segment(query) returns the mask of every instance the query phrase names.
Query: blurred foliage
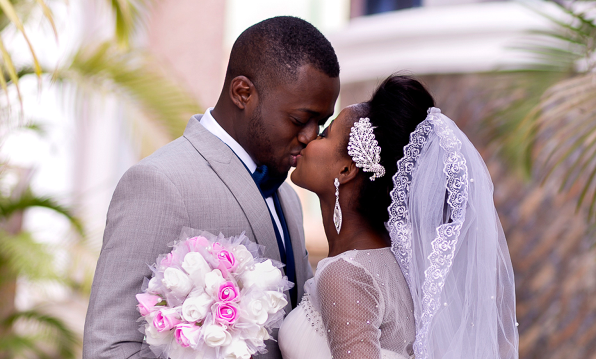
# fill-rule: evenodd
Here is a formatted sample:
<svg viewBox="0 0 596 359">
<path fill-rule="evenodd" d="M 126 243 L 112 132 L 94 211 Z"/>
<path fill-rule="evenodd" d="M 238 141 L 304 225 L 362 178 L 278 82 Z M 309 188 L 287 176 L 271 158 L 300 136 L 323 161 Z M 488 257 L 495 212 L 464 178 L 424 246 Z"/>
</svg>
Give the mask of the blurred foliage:
<svg viewBox="0 0 596 359">
<path fill-rule="evenodd" d="M 550 7 L 528 5 L 550 22 L 550 29 L 530 32 L 531 40 L 517 47 L 532 59 L 520 68 L 509 72 L 517 75 L 513 78 L 509 76 L 509 85 L 500 94 L 507 98 L 502 107 L 487 119 L 493 137 L 501 146 L 501 152 L 505 159 L 528 178 L 536 176 L 542 181 L 556 181 L 561 191 L 565 191 L 578 198 L 577 209 L 587 209 L 589 221 L 596 220 L 596 19 L 596 0 L 559 3 L 552 2 Z"/>
<path fill-rule="evenodd" d="M 32 59 L 32 66 L 33 72 L 39 77 L 41 77 L 42 71 L 36 52 L 25 30 L 24 22 L 33 11 L 39 9 L 51 26 L 55 36 L 57 37 L 57 33 L 52 12 L 44 0 L 0 0 L 0 33 L 4 32 L 9 28 L 13 27 L 22 35 L 28 46 Z M 0 35 L 0 52 L 1 56 L 0 69 L 5 76 L 0 76 L 0 86 L 6 92 L 8 88 L 9 81 L 14 84 L 21 101 L 21 96 L 19 86 L 19 70 L 15 66 L 13 60 L 13 56 L 6 47 L 4 41 Z M 5 77 L 8 77 L 8 82 Z"/>
<path fill-rule="evenodd" d="M 27 326 L 31 333 L 26 335 L 21 335 L 13 333 L 8 333 L 0 338 L 0 355 L 7 355 L 10 357 L 27 357 L 50 358 L 76 358 L 77 354 L 75 350 L 80 341 L 76 334 L 71 331 L 62 321 L 55 317 L 43 313 L 38 310 L 30 310 L 26 311 L 16 312 L 6 318 L 0 324 L 4 327 L 12 327 L 19 323 Z M 54 354 L 51 353 L 39 343 L 50 343 L 54 348 Z"/>
<path fill-rule="evenodd" d="M 111 4 L 115 19 L 115 35 L 117 42 L 121 48 L 129 49 L 130 45 L 130 40 L 137 26 L 137 24 L 141 19 L 140 15 L 141 11 L 141 7 L 145 4 L 141 1 L 119 0 L 111 0 Z"/>
<path fill-rule="evenodd" d="M 113 38 L 100 41 L 86 41 L 55 69 L 44 68 L 38 60 L 36 50 L 29 38 L 27 23 L 28 19 L 42 19 L 50 25 L 54 36 L 58 37 L 54 16 L 47 0 L 0 0 L 0 86 L 7 99 L 0 107 L 0 125 L 11 124 L 0 128 L 0 145 L 14 132 L 26 130 L 43 135 L 47 129 L 31 121 L 16 121 L 16 127 L 12 123 L 10 92 L 17 94 L 18 101 L 22 106 L 21 80 L 31 76 L 36 77 L 40 86 L 44 83 L 53 84 L 64 97 L 74 93 L 72 106 L 79 110 L 92 103 L 93 99 L 109 96 L 117 99 L 120 106 L 131 109 L 140 116 L 123 116 L 139 128 L 152 127 L 169 139 L 180 136 L 190 115 L 201 111 L 197 103 L 188 92 L 181 88 L 171 76 L 163 71 L 149 54 L 131 46 L 131 39 L 143 24 L 145 9 L 151 0 L 104 0 L 110 7 L 114 21 Z M 22 312 L 15 307 L 16 288 L 22 283 L 54 283 L 69 288 L 72 294 L 89 295 L 94 264 L 85 241 L 83 226 L 71 210 L 61 205 L 53 198 L 34 194 L 29 187 L 32 171 L 13 167 L 6 161 L 0 164 L 0 304 L 0 358 L 77 358 L 81 340 L 62 318 L 51 314 L 49 308 L 38 306 Z M 62 238 L 53 244 L 44 244 L 23 228 L 23 219 L 30 208 L 45 208 L 67 219 L 71 225 L 74 239 Z M 31 61 L 23 64 L 12 61 L 15 54 L 6 46 L 2 35 L 23 36 L 28 48 Z M 154 144 L 156 140 L 146 135 L 141 141 Z M 58 264 L 56 253 L 67 253 L 66 257 L 61 257 Z M 77 114 L 80 119 L 86 119 L 82 112 Z"/>
<path fill-rule="evenodd" d="M 31 282 L 48 281 L 70 285 L 69 276 L 59 272 L 56 268 L 54 253 L 57 247 L 38 242 L 31 233 L 22 229 L 23 216 L 28 209 L 36 207 L 46 208 L 67 218 L 81 239 L 84 231 L 81 224 L 69 210 L 51 198 L 35 196 L 28 187 L 29 172 L 5 167 L 0 175 L 17 174 L 18 181 L 11 189 L 0 194 L 0 299 L 3 304 L 0 313 L 0 358 L 36 357 L 41 358 L 76 358 L 75 353 L 80 341 L 77 335 L 59 318 L 45 312 L 41 306 L 25 311 L 18 311 L 14 305 L 18 278 Z"/>
<path fill-rule="evenodd" d="M 200 112 L 200 108 L 192 97 L 164 74 L 152 61 L 148 54 L 139 50 L 124 52 L 112 42 L 106 42 L 80 48 L 73 57 L 68 67 L 58 69 L 54 74 L 55 81 L 67 86 L 74 85 L 81 94 L 87 94 L 108 93 L 116 96 L 124 102 L 137 107 L 144 117 L 152 120 L 154 125 L 158 126 L 165 131 L 168 137 L 172 139 L 182 135 L 187 122 L 191 115 Z M 132 121 L 142 121 L 142 118 L 133 118 Z"/>
</svg>

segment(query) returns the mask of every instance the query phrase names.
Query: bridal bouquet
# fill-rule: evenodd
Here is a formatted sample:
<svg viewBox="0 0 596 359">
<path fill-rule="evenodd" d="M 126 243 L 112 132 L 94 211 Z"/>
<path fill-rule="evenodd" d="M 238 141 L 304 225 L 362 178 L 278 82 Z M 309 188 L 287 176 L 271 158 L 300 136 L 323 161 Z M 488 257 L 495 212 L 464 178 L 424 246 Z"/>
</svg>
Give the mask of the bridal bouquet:
<svg viewBox="0 0 596 359">
<path fill-rule="evenodd" d="M 237 237 L 225 238 L 221 233 L 218 237 L 207 232 L 193 233 L 191 229 L 185 227 L 180 240 L 171 244 L 174 250 L 158 257 L 155 265 L 151 267 L 154 274 L 151 280 L 145 282 L 143 293 L 136 295 L 142 323 L 141 330 L 145 335 L 145 340 L 152 352 L 159 357 L 175 359 L 198 359 L 203 358 L 248 359 L 253 354 L 266 352 L 264 341 L 268 339 L 271 329 L 281 324 L 287 302 L 284 292 L 293 285 L 280 271 L 281 264 L 259 257 L 261 246 L 249 240 L 243 233 Z"/>
</svg>

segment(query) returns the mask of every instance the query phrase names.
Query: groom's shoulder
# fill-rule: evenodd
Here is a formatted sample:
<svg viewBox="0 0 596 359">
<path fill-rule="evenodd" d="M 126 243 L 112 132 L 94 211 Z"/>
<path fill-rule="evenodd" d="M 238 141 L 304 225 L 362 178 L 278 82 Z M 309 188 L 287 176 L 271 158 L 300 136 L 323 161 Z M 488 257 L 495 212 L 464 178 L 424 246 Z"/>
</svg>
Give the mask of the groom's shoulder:
<svg viewBox="0 0 596 359">
<path fill-rule="evenodd" d="M 150 155 L 138 162 L 137 165 L 144 166 L 151 166 L 164 169 L 171 168 L 179 168 L 180 165 L 189 162 L 201 162 L 205 160 L 203 158 L 183 135 L 182 136 L 178 138 L 160 148 Z"/>
<path fill-rule="evenodd" d="M 201 131 L 202 127 L 199 122 L 202 115 L 193 115 L 190 119 L 185 131 L 183 135 L 158 149 L 150 155 L 144 158 L 131 168 L 138 167 L 152 167 L 157 170 L 166 171 L 182 171 L 199 166 L 199 167 L 207 162 L 203 156 L 199 152 L 196 147 L 192 144 L 187 135 L 191 134 L 197 141 L 208 141 L 205 131 Z"/>
<path fill-rule="evenodd" d="M 136 182 L 141 181 L 145 178 L 167 178 L 172 182 L 177 182 L 175 179 L 186 175 L 190 168 L 201 168 L 201 162 L 205 160 L 200 156 L 193 156 L 192 152 L 193 148 L 184 137 L 180 137 L 160 148 L 150 155 L 144 158 L 129 168 L 123 175 L 119 182 Z"/>
<path fill-rule="evenodd" d="M 187 137 L 185 131 L 185 135 L 181 136 L 160 148 L 150 155 L 146 157 L 130 168 L 129 171 L 133 170 L 137 167 L 153 168 L 155 170 L 166 173 L 183 173 L 191 171 L 201 170 L 208 165 L 207 161 L 204 157 L 190 141 Z M 203 140 L 204 134 L 200 133 L 192 133 L 199 140 Z M 194 116 L 189 122 L 189 126 L 187 126 L 187 132 L 190 125 L 190 121 L 198 121 Z"/>
</svg>

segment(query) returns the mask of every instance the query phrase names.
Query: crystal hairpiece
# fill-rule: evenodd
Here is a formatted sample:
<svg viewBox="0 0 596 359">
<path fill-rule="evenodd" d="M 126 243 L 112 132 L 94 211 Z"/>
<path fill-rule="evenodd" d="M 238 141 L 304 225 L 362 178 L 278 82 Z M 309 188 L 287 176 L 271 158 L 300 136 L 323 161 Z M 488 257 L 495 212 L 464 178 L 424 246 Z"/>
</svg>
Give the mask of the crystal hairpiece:
<svg viewBox="0 0 596 359">
<path fill-rule="evenodd" d="M 369 118 L 360 118 L 358 122 L 354 123 L 351 130 L 348 147 L 348 153 L 358 168 L 362 168 L 364 172 L 375 172 L 370 178 L 371 182 L 385 174 L 385 168 L 379 164 L 381 148 L 379 147 L 374 135 L 373 130 L 375 127 L 372 126 Z"/>
</svg>

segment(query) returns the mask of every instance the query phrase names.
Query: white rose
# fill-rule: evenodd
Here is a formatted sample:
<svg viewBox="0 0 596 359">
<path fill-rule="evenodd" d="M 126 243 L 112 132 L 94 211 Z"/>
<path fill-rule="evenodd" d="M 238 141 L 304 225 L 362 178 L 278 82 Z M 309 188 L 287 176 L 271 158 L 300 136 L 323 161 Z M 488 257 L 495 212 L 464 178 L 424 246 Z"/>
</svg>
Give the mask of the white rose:
<svg viewBox="0 0 596 359">
<path fill-rule="evenodd" d="M 267 301 L 268 307 L 268 313 L 275 313 L 282 309 L 286 306 L 288 302 L 283 293 L 275 291 L 267 291 L 266 294 Z"/>
<path fill-rule="evenodd" d="M 256 330 L 249 331 L 250 335 L 251 336 L 245 336 L 245 338 L 248 337 L 249 339 L 255 347 L 262 347 L 265 345 L 264 341 L 270 339 L 270 336 L 267 330 L 263 325 Z"/>
<path fill-rule="evenodd" d="M 168 267 L 164 272 L 164 277 L 162 281 L 165 286 L 172 291 L 173 294 L 180 297 L 184 297 L 191 291 L 192 287 L 192 283 L 189 277 L 185 273 L 178 269 L 172 267 Z"/>
<path fill-rule="evenodd" d="M 150 345 L 158 346 L 167 344 L 171 342 L 173 336 L 171 335 L 172 331 L 168 331 L 160 332 L 151 324 L 153 323 L 148 323 L 145 328 L 145 341 Z"/>
<path fill-rule="evenodd" d="M 159 280 L 155 277 L 154 277 L 149 281 L 147 291 L 149 293 L 156 294 L 160 292 L 159 289 L 161 285 L 160 284 Z"/>
<path fill-rule="evenodd" d="M 268 307 L 267 303 L 263 300 L 259 299 L 253 299 L 244 304 L 244 308 L 246 313 L 244 313 L 244 317 L 248 320 L 252 322 L 260 325 L 264 324 L 267 320 L 268 316 Z"/>
<path fill-rule="evenodd" d="M 221 271 L 219 269 L 215 269 L 205 275 L 205 292 L 212 296 L 213 298 L 217 298 L 218 296 L 219 287 L 226 282 L 222 275 Z"/>
<path fill-rule="evenodd" d="M 271 260 L 267 260 L 264 262 L 255 264 L 254 270 L 246 271 L 241 277 L 244 287 L 247 288 L 253 285 L 256 285 L 261 288 L 265 289 L 269 287 L 273 287 L 277 286 L 280 282 L 282 278 L 281 271 L 277 268 L 273 266 Z"/>
<path fill-rule="evenodd" d="M 203 289 L 204 285 L 204 276 L 212 270 L 209 265 L 201 254 L 197 252 L 190 252 L 185 255 L 184 260 L 182 264 L 182 268 L 187 272 L 197 288 Z"/>
<path fill-rule="evenodd" d="M 261 327 L 258 334 L 257 339 L 261 341 L 264 341 L 270 339 L 270 337 L 269 333 L 265 327 Z"/>
<path fill-rule="evenodd" d="M 204 318 L 209 310 L 213 302 L 212 298 L 206 293 L 202 293 L 202 294 L 190 297 L 185 300 L 182 306 L 182 315 L 184 319 L 188 322 L 195 322 Z"/>
<path fill-rule="evenodd" d="M 224 346 L 230 344 L 232 340 L 230 333 L 226 329 L 226 328 L 220 325 L 215 324 L 211 324 L 204 327 L 203 330 L 205 344 L 211 347 L 215 347 Z"/>
<path fill-rule="evenodd" d="M 205 354 L 203 351 L 195 350 L 190 347 L 183 347 L 174 340 L 168 348 L 167 351 L 168 358 L 172 359 L 187 358 L 197 359 L 201 359 L 205 358 Z"/>
<path fill-rule="evenodd" d="M 224 348 L 223 353 L 223 357 L 226 359 L 250 359 L 252 354 L 245 341 L 238 338 L 234 338 L 230 345 Z"/>
<path fill-rule="evenodd" d="M 240 273 L 244 272 L 246 265 L 250 263 L 253 259 L 253 255 L 248 251 L 244 245 L 238 245 L 238 246 L 234 248 L 233 253 L 236 259 L 237 263 L 237 267 L 235 271 L 236 273 Z"/>
</svg>

